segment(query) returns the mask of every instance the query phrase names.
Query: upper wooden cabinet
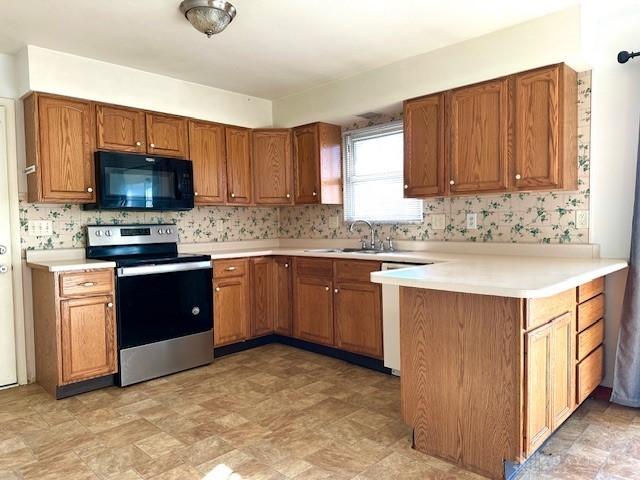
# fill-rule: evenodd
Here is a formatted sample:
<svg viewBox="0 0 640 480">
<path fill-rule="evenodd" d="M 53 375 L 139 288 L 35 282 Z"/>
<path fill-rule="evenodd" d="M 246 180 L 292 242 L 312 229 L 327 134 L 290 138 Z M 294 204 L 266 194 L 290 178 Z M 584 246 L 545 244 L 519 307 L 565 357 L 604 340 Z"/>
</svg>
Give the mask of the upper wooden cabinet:
<svg viewBox="0 0 640 480">
<path fill-rule="evenodd" d="M 404 102 L 404 185 L 405 197 L 439 196 L 444 194 L 445 142 L 445 94 L 436 94 Z"/>
<path fill-rule="evenodd" d="M 576 73 L 563 63 L 406 101 L 404 105 L 405 162 L 404 167 L 406 197 L 421 197 L 529 190 L 552 189 L 577 190 L 577 96 Z"/>
<path fill-rule="evenodd" d="M 509 79 L 505 78 L 454 90 L 447 95 L 449 152 L 447 181 L 445 185 L 450 193 L 482 192 L 503 191 L 508 187 L 509 121 Z"/>
<path fill-rule="evenodd" d="M 293 130 L 294 144 L 295 204 L 343 204 L 342 187 L 341 130 L 339 126 L 323 123 L 315 123 L 298 127 Z"/>
<path fill-rule="evenodd" d="M 93 155 L 95 148 L 95 126 L 94 107 L 91 102 L 35 93 L 27 97 L 24 101 L 25 130 L 27 166 L 28 198 L 29 202 L 56 203 L 90 203 L 95 201 Z"/>
<path fill-rule="evenodd" d="M 292 162 L 292 131 L 288 129 L 257 129 L 252 131 L 253 149 L 252 157 L 253 163 L 253 179 L 255 204 L 285 205 L 293 203 L 292 186 L 293 167 Z"/>
<path fill-rule="evenodd" d="M 226 147 L 227 185 L 227 202 L 231 204 L 252 204 L 251 158 L 251 132 L 249 129 L 237 127 L 225 127 Z"/>
<path fill-rule="evenodd" d="M 576 72 L 563 64 L 559 64 L 515 75 L 514 109 L 515 113 L 513 183 L 514 188 L 521 190 L 554 189 L 577 189 L 577 85 Z"/>
<path fill-rule="evenodd" d="M 225 204 L 226 198 L 226 160 L 225 127 L 219 124 L 189 120 L 189 158 L 193 164 L 194 186 L 195 203 L 200 205 L 215 204 Z"/>
<path fill-rule="evenodd" d="M 146 137 L 145 114 L 143 111 L 121 107 L 97 104 L 96 109 L 97 149 L 112 150 L 140 153 L 146 153 Z"/>
<path fill-rule="evenodd" d="M 146 113 L 146 124 L 147 152 L 154 155 L 184 158 L 188 157 L 188 143 L 187 122 L 187 118 L 155 113 Z"/>
</svg>

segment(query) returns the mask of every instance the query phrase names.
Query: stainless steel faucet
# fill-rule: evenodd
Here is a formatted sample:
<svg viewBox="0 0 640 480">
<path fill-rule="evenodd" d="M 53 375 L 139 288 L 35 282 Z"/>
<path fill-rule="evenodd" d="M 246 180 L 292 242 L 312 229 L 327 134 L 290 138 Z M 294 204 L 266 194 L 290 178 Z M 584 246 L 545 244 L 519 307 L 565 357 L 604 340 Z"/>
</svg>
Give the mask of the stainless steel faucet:
<svg viewBox="0 0 640 480">
<path fill-rule="evenodd" d="M 356 221 L 352 222 L 349 228 L 349 231 L 352 232 L 354 231 L 354 226 L 359 223 L 362 223 L 368 226 L 370 230 L 370 238 L 369 236 L 370 242 L 370 249 L 375 250 L 376 248 L 376 238 L 377 234 L 373 226 L 369 221 L 363 220 L 354 220 Z"/>
</svg>

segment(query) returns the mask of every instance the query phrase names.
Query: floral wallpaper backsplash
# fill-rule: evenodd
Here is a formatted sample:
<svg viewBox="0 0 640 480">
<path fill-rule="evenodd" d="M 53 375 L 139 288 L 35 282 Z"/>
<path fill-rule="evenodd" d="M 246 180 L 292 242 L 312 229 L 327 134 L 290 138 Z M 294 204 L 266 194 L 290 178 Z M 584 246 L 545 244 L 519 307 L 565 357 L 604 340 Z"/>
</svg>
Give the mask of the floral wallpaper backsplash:
<svg viewBox="0 0 640 480">
<path fill-rule="evenodd" d="M 20 219 L 22 235 L 22 249 L 80 248 L 85 246 L 85 236 L 84 227 L 88 224 L 166 223 L 176 223 L 182 243 L 215 242 L 279 238 L 279 217 L 277 208 L 237 207 L 197 207 L 190 211 L 170 212 L 141 212 L 84 210 L 79 205 L 63 205 L 59 206 L 31 204 L 20 200 Z M 53 225 L 53 235 L 49 237 L 35 237 L 28 234 L 28 220 L 51 220 Z"/>
<path fill-rule="evenodd" d="M 541 192 L 424 199 L 424 222 L 415 224 L 393 224 L 376 225 L 380 238 L 392 237 L 397 240 L 418 240 L 537 243 L 589 243 L 589 228 L 576 228 L 576 211 L 589 211 L 590 137 L 591 71 L 578 74 L 578 184 L 579 191 L 573 192 Z M 352 234 L 343 220 L 343 210 L 341 206 L 298 206 L 280 208 L 280 237 L 285 238 L 303 238 L 326 239 L 360 238 L 368 233 L 366 228 L 359 228 Z M 372 119 L 350 125 L 348 129 L 355 129 L 401 118 L 401 114 Z M 432 215 L 444 215 L 446 228 L 437 230 L 432 227 Z M 477 213 L 477 229 L 466 229 L 466 213 Z"/>
<path fill-rule="evenodd" d="M 397 240 L 419 240 L 541 243 L 589 243 L 589 230 L 576 228 L 576 211 L 589 211 L 590 134 L 591 72 L 578 73 L 578 144 L 579 192 L 545 192 L 424 199 L 424 222 L 414 224 L 386 224 L 377 226 L 380 238 L 392 237 Z M 85 246 L 84 227 L 89 224 L 158 223 L 175 223 L 178 227 L 181 242 L 188 243 L 284 238 L 334 239 L 357 238 L 367 234 L 366 229 L 350 233 L 344 219 L 342 206 L 304 206 L 273 208 L 245 207 L 197 207 L 190 211 L 176 212 L 153 212 L 99 211 L 84 210 L 78 205 L 44 205 L 32 204 L 20 199 L 20 217 L 23 249 L 78 248 Z M 51 220 L 54 234 L 49 237 L 30 236 L 28 232 L 28 220 Z M 380 116 L 349 125 L 346 131 L 401 118 L 401 114 Z M 477 212 L 477 229 L 466 229 L 466 213 Z M 432 227 L 432 215 L 444 215 L 446 228 L 437 230 Z"/>
</svg>

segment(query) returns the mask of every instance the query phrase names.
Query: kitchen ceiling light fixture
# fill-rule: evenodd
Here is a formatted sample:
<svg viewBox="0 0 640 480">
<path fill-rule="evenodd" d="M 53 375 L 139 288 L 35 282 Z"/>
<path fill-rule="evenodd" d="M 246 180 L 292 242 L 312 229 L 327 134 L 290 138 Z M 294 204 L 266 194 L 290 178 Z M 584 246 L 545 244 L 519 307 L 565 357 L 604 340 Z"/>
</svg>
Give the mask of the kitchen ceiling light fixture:
<svg viewBox="0 0 640 480">
<path fill-rule="evenodd" d="M 214 34 L 222 32 L 234 18 L 236 14 L 236 9 L 232 4 L 224 0 L 183 0 L 180 5 L 179 8 L 194 28 L 210 37 Z"/>
</svg>

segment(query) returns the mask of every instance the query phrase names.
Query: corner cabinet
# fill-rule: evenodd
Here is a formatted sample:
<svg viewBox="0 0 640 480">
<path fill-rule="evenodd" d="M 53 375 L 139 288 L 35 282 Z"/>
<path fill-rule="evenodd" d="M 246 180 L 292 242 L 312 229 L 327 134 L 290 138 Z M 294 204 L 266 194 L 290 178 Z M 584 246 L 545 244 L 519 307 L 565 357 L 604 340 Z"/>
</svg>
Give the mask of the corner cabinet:
<svg viewBox="0 0 640 480">
<path fill-rule="evenodd" d="M 252 133 L 253 153 L 252 151 L 253 171 L 254 199 L 256 204 L 275 205 L 291 205 L 293 201 L 292 131 L 288 129 L 255 129 Z"/>
<path fill-rule="evenodd" d="M 293 129 L 294 157 L 295 197 L 295 204 L 343 204 L 342 185 L 341 128 L 339 126 L 323 123 L 315 123 L 297 127 Z"/>
<path fill-rule="evenodd" d="M 292 335 L 292 273 L 292 259 L 289 257 L 281 257 L 279 256 L 275 258 L 276 278 L 276 285 L 277 291 L 276 296 L 276 300 L 274 329 L 275 333 L 287 336 Z"/>
<path fill-rule="evenodd" d="M 65 396 L 65 389 L 80 382 L 107 377 L 117 372 L 116 314 L 114 288 L 114 272 L 110 269 L 58 273 L 40 269 L 32 269 L 33 291 L 34 329 L 37 382 L 47 391 L 58 398 Z"/>
<path fill-rule="evenodd" d="M 91 102 L 35 93 L 27 97 L 24 102 L 27 178 L 29 202 L 51 203 L 91 203 L 95 201 L 93 155 L 95 148 L 95 127 L 94 106 Z"/>
<path fill-rule="evenodd" d="M 250 259 L 251 267 L 251 277 L 252 309 L 250 335 L 256 337 L 271 334 L 274 330 L 274 322 L 276 315 L 277 302 L 276 264 L 274 259 L 270 257 L 259 257 Z"/>
</svg>

